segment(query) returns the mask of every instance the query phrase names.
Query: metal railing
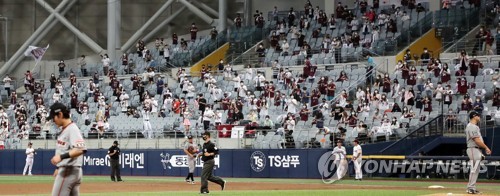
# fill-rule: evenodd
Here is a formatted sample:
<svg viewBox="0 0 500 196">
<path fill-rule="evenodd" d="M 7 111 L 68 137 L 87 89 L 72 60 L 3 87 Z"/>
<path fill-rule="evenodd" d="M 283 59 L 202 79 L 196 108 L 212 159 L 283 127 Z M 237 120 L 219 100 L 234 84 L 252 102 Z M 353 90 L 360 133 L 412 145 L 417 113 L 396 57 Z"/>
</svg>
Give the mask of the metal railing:
<svg viewBox="0 0 500 196">
<path fill-rule="evenodd" d="M 440 115 L 435 118 L 420 126 L 416 129 L 407 134 L 406 136 L 391 144 L 385 148 L 379 151 L 379 154 L 395 154 L 403 152 L 414 152 L 424 145 L 430 142 L 434 137 L 432 136 L 439 136 L 443 135 L 443 124 L 444 116 Z"/>
</svg>

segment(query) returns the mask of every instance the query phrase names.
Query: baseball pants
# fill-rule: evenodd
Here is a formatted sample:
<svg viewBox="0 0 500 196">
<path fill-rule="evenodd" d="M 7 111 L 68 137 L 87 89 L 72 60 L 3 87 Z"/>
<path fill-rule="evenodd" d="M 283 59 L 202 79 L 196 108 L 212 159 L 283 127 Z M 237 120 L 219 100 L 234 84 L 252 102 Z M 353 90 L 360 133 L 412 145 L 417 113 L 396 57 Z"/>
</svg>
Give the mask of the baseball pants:
<svg viewBox="0 0 500 196">
<path fill-rule="evenodd" d="M 81 167 L 71 166 L 67 166 L 69 167 L 59 167 L 58 172 L 58 173 L 54 182 L 52 193 L 53 196 L 67 196 L 65 195 L 78 196 L 79 194 L 79 190 L 81 182 L 82 175 L 82 171 Z"/>
<path fill-rule="evenodd" d="M 152 130 L 151 123 L 148 121 L 144 121 L 144 132 L 143 134 L 145 138 L 152 139 Z"/>
<path fill-rule="evenodd" d="M 353 161 L 354 163 L 355 175 L 355 179 L 362 179 L 362 167 L 361 169 L 362 163 L 362 159 L 357 159 Z"/>
<path fill-rule="evenodd" d="M 114 160 L 116 159 L 110 159 L 111 171 L 111 180 L 113 181 L 117 180 L 120 181 L 121 181 L 120 168 L 119 160 L 118 159 Z M 116 176 L 116 179 L 115 178 Z"/>
<path fill-rule="evenodd" d="M 482 152 L 477 148 L 467 148 L 467 150 L 466 151 L 469 158 L 471 164 L 470 166 L 469 181 L 467 187 L 469 189 L 477 190 L 476 189 L 476 182 L 479 175 L 480 169 L 480 163 L 482 155 Z"/>
<path fill-rule="evenodd" d="M 23 171 L 23 175 L 25 175 L 28 170 L 28 174 L 30 175 L 33 173 L 31 172 L 32 170 L 34 159 L 35 158 L 27 158 L 26 161 L 25 166 Z"/>
<path fill-rule="evenodd" d="M 341 160 L 336 160 L 337 165 L 337 169 L 335 175 L 336 173 L 337 179 L 338 180 L 339 180 L 343 178 L 347 170 L 347 160 L 343 159 Z"/>
<path fill-rule="evenodd" d="M 186 180 L 190 180 L 190 181 L 194 182 L 194 176 L 193 176 L 195 168 L 195 163 L 196 159 L 194 158 L 189 158 L 188 156 L 188 164 L 189 172 L 187 178 L 186 176 Z"/>
<path fill-rule="evenodd" d="M 224 182 L 220 177 L 214 176 L 213 177 L 214 161 L 213 159 L 205 162 L 204 161 L 201 177 L 201 187 L 200 191 L 201 193 L 206 192 L 208 193 L 209 192 L 208 187 L 208 181 L 218 184 L 222 186 Z"/>
</svg>

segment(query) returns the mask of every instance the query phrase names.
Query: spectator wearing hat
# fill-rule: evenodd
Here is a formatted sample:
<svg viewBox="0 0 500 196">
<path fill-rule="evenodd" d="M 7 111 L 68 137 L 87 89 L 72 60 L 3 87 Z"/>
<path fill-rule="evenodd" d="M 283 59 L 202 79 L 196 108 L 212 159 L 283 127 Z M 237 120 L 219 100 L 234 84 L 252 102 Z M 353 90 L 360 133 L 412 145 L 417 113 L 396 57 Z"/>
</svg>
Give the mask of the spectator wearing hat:
<svg viewBox="0 0 500 196">
<path fill-rule="evenodd" d="M 120 154 L 120 148 L 117 146 L 119 145 L 118 141 L 115 140 L 110 148 L 109 148 L 107 153 L 110 158 L 111 170 L 111 179 L 114 183 L 116 181 L 120 182 L 124 181 L 121 179 L 120 170 L 119 160 Z"/>
</svg>

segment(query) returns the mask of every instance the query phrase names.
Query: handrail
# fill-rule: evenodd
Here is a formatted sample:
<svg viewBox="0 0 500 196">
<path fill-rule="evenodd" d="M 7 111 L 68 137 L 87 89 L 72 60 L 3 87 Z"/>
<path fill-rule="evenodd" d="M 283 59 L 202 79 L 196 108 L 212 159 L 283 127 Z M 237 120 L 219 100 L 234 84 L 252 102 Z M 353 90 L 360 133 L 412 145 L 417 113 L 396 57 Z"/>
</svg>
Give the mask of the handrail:
<svg viewBox="0 0 500 196">
<path fill-rule="evenodd" d="M 409 137 L 410 137 L 414 134 L 422 129 L 428 125 L 434 122 L 440 118 L 444 117 L 443 116 L 441 113 L 440 115 L 420 126 L 416 129 L 411 132 L 402 138 L 391 144 L 383 149 L 379 151 L 380 154 L 391 148 L 397 144 L 398 144 Z M 442 132 L 441 133 L 442 135 Z"/>
</svg>

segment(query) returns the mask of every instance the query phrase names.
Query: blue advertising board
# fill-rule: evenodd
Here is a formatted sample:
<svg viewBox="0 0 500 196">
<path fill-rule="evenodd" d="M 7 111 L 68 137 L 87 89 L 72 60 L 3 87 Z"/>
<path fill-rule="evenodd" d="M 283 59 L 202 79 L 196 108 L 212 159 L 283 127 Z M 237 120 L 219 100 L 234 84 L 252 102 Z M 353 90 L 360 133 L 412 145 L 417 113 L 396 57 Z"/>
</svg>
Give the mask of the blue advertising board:
<svg viewBox="0 0 500 196">
<path fill-rule="evenodd" d="M 245 177 L 249 178 L 253 177 L 266 178 L 321 178 L 318 171 L 318 160 L 328 150 L 318 149 L 283 149 L 279 150 L 267 149 L 258 150 L 246 149 L 241 150 L 220 150 L 219 155 L 215 159 L 215 167 L 214 174 L 223 177 Z M 123 149 L 120 157 L 121 173 L 125 176 L 184 176 L 188 173 L 187 157 L 182 150 L 127 150 Z M 83 159 L 83 172 L 87 175 L 109 175 L 110 171 L 109 166 L 110 164 L 106 149 L 101 150 L 88 150 Z M 21 174 L 24 167 L 26 156 L 23 150 L 2 150 L 0 153 L 0 174 Z M 53 173 L 55 166 L 51 165 L 50 160 L 54 154 L 54 150 L 37 150 L 34 161 L 33 174 L 43 174 L 48 175 Z M 200 175 L 203 162 L 198 158 L 196 161 L 196 168 L 195 175 Z"/>
</svg>

